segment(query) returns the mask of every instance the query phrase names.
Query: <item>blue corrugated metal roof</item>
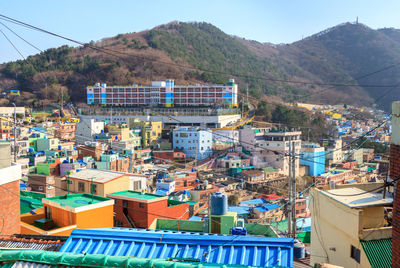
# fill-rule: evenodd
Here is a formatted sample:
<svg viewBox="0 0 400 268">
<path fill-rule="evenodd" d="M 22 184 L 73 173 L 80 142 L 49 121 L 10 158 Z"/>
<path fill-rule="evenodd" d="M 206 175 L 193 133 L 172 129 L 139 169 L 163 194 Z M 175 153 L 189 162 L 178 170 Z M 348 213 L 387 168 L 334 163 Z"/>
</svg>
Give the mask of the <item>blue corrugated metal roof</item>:
<svg viewBox="0 0 400 268">
<path fill-rule="evenodd" d="M 259 199 L 256 199 L 244 201 L 241 202 L 240 205 L 258 205 L 266 203 L 267 202 L 263 199 L 261 198 L 257 198 Z"/>
<path fill-rule="evenodd" d="M 229 206 L 228 209 L 229 212 L 237 212 L 239 216 L 240 215 L 243 215 L 250 214 L 249 209 L 249 207 L 245 206 Z"/>
<path fill-rule="evenodd" d="M 263 207 L 269 210 L 274 209 L 280 208 L 281 207 L 277 204 L 266 204 L 268 205 L 263 205 Z"/>
<path fill-rule="evenodd" d="M 140 229 L 120 228 L 109 228 L 107 229 L 75 229 L 60 251 L 65 252 L 96 254 L 103 254 L 113 256 L 133 256 L 145 258 L 161 259 L 172 258 L 193 258 L 198 259 L 202 262 L 221 264 L 243 265 L 265 267 L 274 266 L 293 267 L 293 239 L 287 238 L 254 237 L 244 236 L 221 235 L 198 233 L 177 232 L 169 231 L 152 231 Z"/>
</svg>

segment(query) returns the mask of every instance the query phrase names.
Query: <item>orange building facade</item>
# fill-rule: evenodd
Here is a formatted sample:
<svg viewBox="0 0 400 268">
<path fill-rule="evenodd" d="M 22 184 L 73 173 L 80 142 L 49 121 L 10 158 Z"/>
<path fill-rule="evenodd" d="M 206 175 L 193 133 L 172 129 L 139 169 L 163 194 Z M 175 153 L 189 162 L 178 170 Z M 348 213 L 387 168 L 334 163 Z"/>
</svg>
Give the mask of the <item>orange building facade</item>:
<svg viewBox="0 0 400 268">
<path fill-rule="evenodd" d="M 38 210 L 37 210 L 35 215 L 28 213 L 21 215 L 21 233 L 24 234 L 50 235 L 57 236 L 69 236 L 74 228 L 78 228 L 82 229 L 91 228 L 106 228 L 113 227 L 113 212 L 114 200 L 98 196 L 87 194 L 71 194 L 68 195 L 42 199 L 44 207 Z"/>
</svg>

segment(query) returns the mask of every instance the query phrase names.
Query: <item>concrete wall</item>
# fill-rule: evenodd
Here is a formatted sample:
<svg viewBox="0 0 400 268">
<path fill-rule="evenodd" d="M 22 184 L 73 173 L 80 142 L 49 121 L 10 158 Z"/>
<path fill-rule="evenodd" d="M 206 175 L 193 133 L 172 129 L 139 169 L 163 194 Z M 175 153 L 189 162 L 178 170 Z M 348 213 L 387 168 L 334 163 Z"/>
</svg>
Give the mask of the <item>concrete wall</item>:
<svg viewBox="0 0 400 268">
<path fill-rule="evenodd" d="M 136 118 L 143 121 L 160 121 L 164 124 L 174 124 L 178 125 L 185 124 L 192 124 L 192 125 L 205 127 L 208 124 L 213 124 L 213 127 L 217 128 L 226 127 L 229 123 L 238 121 L 242 118 L 240 114 L 233 115 L 207 116 L 131 116 L 113 115 L 113 123 L 128 123 L 129 118 Z M 82 119 L 90 119 L 92 118 L 98 121 L 111 120 L 110 115 L 80 115 L 79 117 Z"/>
<path fill-rule="evenodd" d="M 362 212 L 358 209 L 352 209 L 324 195 L 318 189 L 313 189 L 311 193 L 310 204 L 310 208 L 312 217 L 311 236 L 311 266 L 318 262 L 328 263 L 345 267 L 358 267 L 371 267 L 363 251 L 360 241 L 359 236 L 362 225 L 367 224 L 362 222 Z M 357 248 L 361 251 L 360 264 L 350 257 L 351 245 Z M 370 217 L 379 217 L 370 211 L 363 220 L 370 222 Z"/>
<path fill-rule="evenodd" d="M 85 141 L 90 141 L 93 139 L 93 135 L 101 133 L 102 130 L 104 130 L 104 122 L 97 122 L 90 116 L 91 117 L 81 118 L 81 120 L 76 126 L 76 133 L 75 131 L 76 140 L 77 144 L 84 144 Z"/>
</svg>

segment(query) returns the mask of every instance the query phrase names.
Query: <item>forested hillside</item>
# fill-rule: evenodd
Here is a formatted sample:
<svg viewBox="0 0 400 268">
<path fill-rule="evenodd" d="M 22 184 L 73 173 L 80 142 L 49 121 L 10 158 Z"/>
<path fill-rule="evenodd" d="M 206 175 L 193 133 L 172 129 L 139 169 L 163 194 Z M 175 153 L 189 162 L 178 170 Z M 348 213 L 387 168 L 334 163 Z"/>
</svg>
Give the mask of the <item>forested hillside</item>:
<svg viewBox="0 0 400 268">
<path fill-rule="evenodd" d="M 172 78 L 178 83 L 225 83 L 229 77 L 238 80 L 242 93 L 248 85 L 251 94 L 258 98 L 275 96 L 284 101 L 308 101 L 324 103 L 343 103 L 365 105 L 372 105 L 375 99 L 380 98 L 378 105 L 388 107 L 390 101 L 399 97 L 399 90 L 387 88 L 382 86 L 398 84 L 400 75 L 400 70 L 396 64 L 400 62 L 400 32 L 395 29 L 387 29 L 373 30 L 362 24 L 343 24 L 291 44 L 279 45 L 265 44 L 228 35 L 209 23 L 187 23 L 173 22 L 150 30 L 137 33 L 121 34 L 76 48 L 65 46 L 54 48 L 20 61 L 6 63 L 0 66 L 0 90 L 21 89 L 24 93 L 19 100 L 29 105 L 39 105 L 43 100 L 55 102 L 59 101 L 61 91 L 67 92 L 73 102 L 85 102 L 85 86 L 99 82 L 114 84 L 149 83 L 153 80 Z M 380 97 L 383 93 L 388 95 L 384 98 Z"/>
</svg>

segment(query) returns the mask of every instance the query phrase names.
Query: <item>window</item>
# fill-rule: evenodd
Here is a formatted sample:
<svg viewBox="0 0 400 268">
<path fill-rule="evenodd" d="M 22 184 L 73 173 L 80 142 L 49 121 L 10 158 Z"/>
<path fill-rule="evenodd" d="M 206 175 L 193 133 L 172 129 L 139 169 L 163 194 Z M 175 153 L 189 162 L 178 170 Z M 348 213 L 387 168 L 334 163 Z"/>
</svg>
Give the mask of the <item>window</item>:
<svg viewBox="0 0 400 268">
<path fill-rule="evenodd" d="M 38 188 L 40 192 L 41 191 L 43 190 L 43 186 L 39 186 Z"/>
<path fill-rule="evenodd" d="M 300 213 L 299 212 L 299 210 L 296 210 L 296 214 Z"/>
<path fill-rule="evenodd" d="M 141 190 L 141 181 L 135 181 L 134 184 L 134 189 L 135 191 L 140 190 Z"/>
<path fill-rule="evenodd" d="M 78 182 L 78 191 L 80 192 L 84 192 L 85 190 L 85 186 L 83 182 Z"/>
<path fill-rule="evenodd" d="M 351 248 L 351 254 L 350 256 L 359 263 L 360 263 L 360 250 L 352 245 Z"/>
<path fill-rule="evenodd" d="M 139 203 L 139 207 L 141 208 L 145 208 L 145 205 L 143 203 Z"/>
<path fill-rule="evenodd" d="M 54 188 L 53 187 L 52 185 L 48 185 L 47 188 L 48 189 L 50 190 Z"/>
<path fill-rule="evenodd" d="M 92 192 L 90 193 L 94 194 L 97 194 L 97 185 L 96 184 L 92 184 Z"/>
</svg>

